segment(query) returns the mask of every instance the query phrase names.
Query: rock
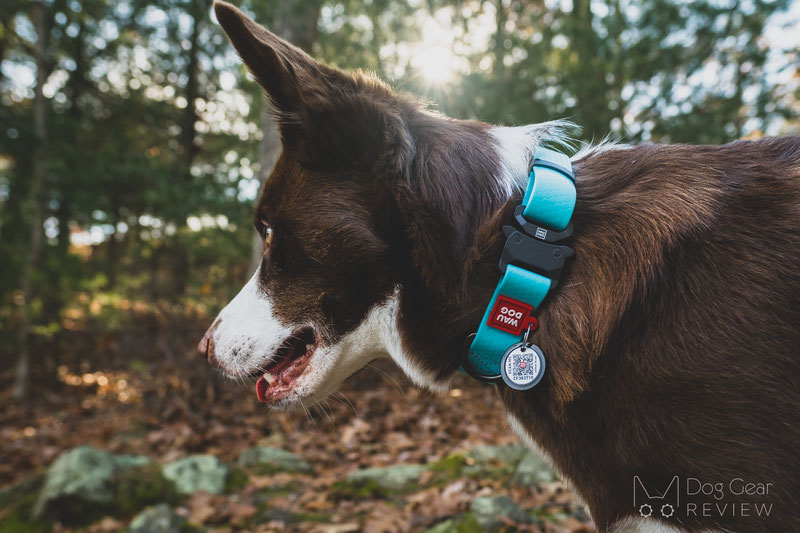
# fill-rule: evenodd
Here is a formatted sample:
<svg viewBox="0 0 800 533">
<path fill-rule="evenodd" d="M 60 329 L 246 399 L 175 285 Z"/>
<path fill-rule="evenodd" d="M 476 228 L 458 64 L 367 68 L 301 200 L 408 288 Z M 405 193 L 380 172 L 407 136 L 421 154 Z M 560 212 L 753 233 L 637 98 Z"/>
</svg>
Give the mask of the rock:
<svg viewBox="0 0 800 533">
<path fill-rule="evenodd" d="M 524 511 L 510 498 L 506 496 L 486 496 L 475 498 L 471 504 L 471 511 L 475 519 L 481 527 L 488 530 L 498 528 L 502 523 L 502 518 L 506 518 L 518 523 L 524 523 L 529 521 L 529 518 Z"/>
<path fill-rule="evenodd" d="M 534 485 L 542 483 L 547 483 L 555 481 L 557 477 L 546 462 L 537 454 L 530 452 L 524 455 L 517 465 L 512 476 L 512 482 L 521 485 Z"/>
<path fill-rule="evenodd" d="M 165 478 L 159 465 L 152 463 L 146 466 L 135 468 L 127 468 L 116 473 L 112 479 L 115 503 L 111 513 L 115 516 L 129 515 L 140 510 L 149 505 L 160 503 L 176 503 L 179 498 L 174 485 L 171 481 Z"/>
<path fill-rule="evenodd" d="M 299 472 L 310 473 L 312 469 L 311 465 L 301 457 L 296 454 L 283 449 L 263 446 L 258 446 L 242 451 L 236 462 L 241 466 L 253 469 L 255 471 L 262 474 L 271 474 L 277 472 Z"/>
<path fill-rule="evenodd" d="M 185 519 L 177 515 L 172 508 L 167 504 L 160 504 L 155 506 L 147 508 L 138 514 L 131 522 L 127 531 L 130 533 L 181 533 L 184 529 L 186 523 Z"/>
<path fill-rule="evenodd" d="M 220 494 L 225 491 L 229 468 L 217 458 L 211 455 L 195 455 L 174 461 L 163 466 L 162 470 L 164 477 L 173 482 L 178 494 L 188 494 L 199 491 L 203 491 L 213 494 Z"/>
<path fill-rule="evenodd" d="M 51 466 L 48 471 L 34 509 L 34 517 L 49 516 L 67 522 L 81 522 L 90 516 L 95 516 L 100 512 L 112 512 L 117 495 L 117 480 L 123 472 L 144 469 L 153 465 L 148 457 L 117 455 L 88 446 L 81 446 L 61 454 Z"/>
<path fill-rule="evenodd" d="M 422 474 L 427 468 L 421 465 L 393 465 L 388 467 L 370 468 L 360 470 L 351 474 L 346 478 L 345 483 L 353 487 L 370 488 L 372 487 L 391 492 L 402 492 L 410 490 L 416 487 Z"/>
<path fill-rule="evenodd" d="M 512 444 L 499 446 L 481 445 L 474 448 L 465 455 L 466 463 L 461 469 L 461 473 L 469 477 L 475 477 L 495 479 L 505 478 L 512 473 L 516 465 L 527 451 L 526 447 L 522 444 Z"/>
<path fill-rule="evenodd" d="M 490 464 L 491 463 L 504 463 L 508 465 L 514 465 L 520 461 L 529 451 L 525 445 L 519 443 L 516 444 L 496 446 L 488 445 L 479 445 L 466 454 L 478 463 Z"/>
</svg>

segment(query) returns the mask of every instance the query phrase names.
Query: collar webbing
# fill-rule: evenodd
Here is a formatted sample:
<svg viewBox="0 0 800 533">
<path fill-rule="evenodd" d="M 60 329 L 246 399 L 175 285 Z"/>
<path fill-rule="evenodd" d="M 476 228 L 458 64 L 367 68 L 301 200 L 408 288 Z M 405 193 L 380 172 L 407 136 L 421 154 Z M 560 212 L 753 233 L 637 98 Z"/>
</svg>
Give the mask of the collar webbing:
<svg viewBox="0 0 800 533">
<path fill-rule="evenodd" d="M 535 330 L 538 323 L 535 317 L 536 311 L 549 292 L 555 287 L 566 260 L 573 255 L 572 250 L 565 245 L 553 244 L 568 238 L 572 232 L 570 221 L 576 203 L 576 192 L 570 159 L 566 155 L 547 149 L 539 149 L 535 155 L 522 203 L 514 213 L 521 230 L 506 225 L 503 229 L 507 239 L 500 262 L 501 278 L 496 288 L 469 349 L 463 370 L 479 380 L 495 382 L 500 378 L 500 363 L 504 353 L 511 345 L 519 342 L 528 328 Z"/>
</svg>

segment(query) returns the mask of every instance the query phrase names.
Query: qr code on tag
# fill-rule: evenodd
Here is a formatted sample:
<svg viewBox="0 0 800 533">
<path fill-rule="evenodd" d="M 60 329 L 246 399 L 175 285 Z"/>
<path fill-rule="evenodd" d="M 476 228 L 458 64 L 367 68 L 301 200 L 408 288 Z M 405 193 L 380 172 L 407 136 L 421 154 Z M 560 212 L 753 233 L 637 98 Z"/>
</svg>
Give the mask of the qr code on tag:
<svg viewBox="0 0 800 533">
<path fill-rule="evenodd" d="M 533 350 L 528 350 L 527 353 L 518 353 L 512 354 L 512 380 L 521 382 L 533 380 L 536 376 L 538 363 Z"/>
</svg>

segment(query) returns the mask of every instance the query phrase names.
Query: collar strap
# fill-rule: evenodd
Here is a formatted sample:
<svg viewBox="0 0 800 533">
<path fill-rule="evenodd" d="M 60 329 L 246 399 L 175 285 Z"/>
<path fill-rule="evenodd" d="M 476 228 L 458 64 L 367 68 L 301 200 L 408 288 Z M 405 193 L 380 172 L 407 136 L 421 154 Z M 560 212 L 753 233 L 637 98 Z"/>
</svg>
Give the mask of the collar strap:
<svg viewBox="0 0 800 533">
<path fill-rule="evenodd" d="M 502 275 L 471 344 L 461 370 L 482 381 L 495 382 L 501 379 L 500 366 L 504 353 L 526 336 L 539 325 L 535 314 L 545 298 L 557 285 L 566 261 L 574 255 L 572 250 L 559 242 L 569 238 L 572 233 L 571 219 L 576 201 L 576 191 L 570 158 L 564 154 L 546 149 L 539 149 L 535 154 L 522 204 L 515 209 L 515 219 L 521 229 L 504 225 L 503 231 L 507 238 L 499 264 Z"/>
</svg>

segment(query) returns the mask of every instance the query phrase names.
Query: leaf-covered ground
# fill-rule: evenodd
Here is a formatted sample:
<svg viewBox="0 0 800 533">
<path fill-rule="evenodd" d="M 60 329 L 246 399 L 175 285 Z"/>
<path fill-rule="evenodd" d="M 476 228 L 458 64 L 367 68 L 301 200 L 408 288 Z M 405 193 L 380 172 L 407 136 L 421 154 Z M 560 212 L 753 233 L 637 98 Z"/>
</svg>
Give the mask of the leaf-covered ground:
<svg viewBox="0 0 800 533">
<path fill-rule="evenodd" d="M 592 531 L 591 523 L 566 486 L 557 480 L 528 485 L 512 482 L 512 473 L 502 460 L 483 462 L 478 469 L 471 453 L 481 445 L 508 445 L 518 442 L 507 426 L 502 408 L 492 388 L 459 375 L 449 395 L 434 395 L 416 388 L 388 361 L 374 363 L 349 380 L 337 395 L 300 413 L 271 412 L 256 401 L 252 383 L 239 384 L 222 380 L 191 352 L 189 341 L 146 354 L 137 338 L 106 338 L 100 335 L 62 343 L 63 352 L 43 357 L 35 372 L 35 399 L 28 408 L 14 403 L 10 397 L 11 369 L 3 369 L 0 423 L 0 487 L 6 488 L 40 478 L 61 452 L 85 444 L 115 453 L 145 455 L 162 464 L 193 454 L 211 454 L 232 465 L 241 452 L 258 444 L 294 452 L 312 464 L 313 472 L 247 472 L 246 482 L 217 496 L 198 491 L 180 499 L 173 509 L 193 527 L 209 531 L 425 531 L 438 525 L 437 531 L 478 531 L 470 509 L 475 499 L 508 496 L 525 512 L 524 521 L 501 520 L 500 527 L 526 531 Z M 347 483 L 348 476 L 360 469 L 415 464 L 426 466 L 418 481 L 400 490 L 384 490 L 372 483 Z M 90 531 L 114 531 L 126 528 L 133 515 L 109 516 L 79 529 Z M 0 525 L 14 510 L 1 508 Z M 51 526 L 56 531 L 76 530 L 58 523 Z"/>
</svg>

